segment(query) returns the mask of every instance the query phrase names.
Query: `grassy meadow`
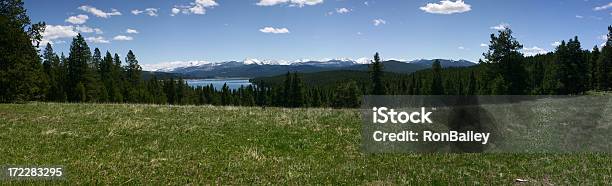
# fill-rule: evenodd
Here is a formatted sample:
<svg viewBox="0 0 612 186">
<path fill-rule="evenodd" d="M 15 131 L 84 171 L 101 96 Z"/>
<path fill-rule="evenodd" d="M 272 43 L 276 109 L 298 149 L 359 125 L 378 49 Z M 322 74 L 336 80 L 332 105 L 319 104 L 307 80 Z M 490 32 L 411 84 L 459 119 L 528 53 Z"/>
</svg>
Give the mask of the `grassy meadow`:
<svg viewBox="0 0 612 186">
<path fill-rule="evenodd" d="M 365 184 L 369 185 L 390 184 L 514 184 L 517 178 L 528 180 L 527 184 L 559 184 L 563 185 L 586 184 L 612 184 L 612 156 L 608 154 L 363 154 L 360 150 L 361 123 L 359 110 L 258 108 L 254 107 L 176 106 L 115 104 L 67 104 L 34 102 L 26 104 L 0 104 L 0 165 L 63 165 L 67 176 L 65 180 L 38 181 L 0 180 L 0 183 L 22 184 L 26 183 L 117 184 L 285 184 Z"/>
</svg>

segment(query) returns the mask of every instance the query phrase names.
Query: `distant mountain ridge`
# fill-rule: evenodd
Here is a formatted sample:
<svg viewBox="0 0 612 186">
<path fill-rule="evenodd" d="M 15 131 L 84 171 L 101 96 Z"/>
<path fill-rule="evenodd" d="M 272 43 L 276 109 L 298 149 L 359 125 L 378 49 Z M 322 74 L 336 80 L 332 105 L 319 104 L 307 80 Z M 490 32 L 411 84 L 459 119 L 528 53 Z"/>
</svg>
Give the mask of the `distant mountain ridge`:
<svg viewBox="0 0 612 186">
<path fill-rule="evenodd" d="M 307 73 L 327 71 L 340 70 L 368 71 L 369 60 L 363 58 L 358 60 L 344 59 L 334 59 L 318 61 L 310 60 L 302 60 L 293 62 L 268 60 L 248 59 L 241 61 L 236 61 L 218 62 L 214 63 L 203 61 L 176 62 L 154 65 L 143 65 L 143 69 L 154 72 L 163 72 L 177 74 L 190 78 L 238 77 L 252 78 L 259 77 L 266 77 L 279 75 L 290 71 L 293 72 Z M 385 71 L 399 73 L 411 73 L 420 70 L 430 68 L 434 60 L 421 59 L 407 62 L 395 60 L 384 61 Z M 467 67 L 476 64 L 466 60 L 454 60 L 438 59 L 444 68 L 453 67 Z"/>
</svg>

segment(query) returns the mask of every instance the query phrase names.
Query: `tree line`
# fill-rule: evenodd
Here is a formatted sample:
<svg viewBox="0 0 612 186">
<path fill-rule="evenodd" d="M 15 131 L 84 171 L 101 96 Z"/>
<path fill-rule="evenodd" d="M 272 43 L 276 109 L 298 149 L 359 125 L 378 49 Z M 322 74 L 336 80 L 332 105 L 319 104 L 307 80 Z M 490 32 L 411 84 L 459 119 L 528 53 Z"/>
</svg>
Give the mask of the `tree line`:
<svg viewBox="0 0 612 186">
<path fill-rule="evenodd" d="M 148 79 L 142 78 L 142 70 L 133 51 L 129 51 L 123 61 L 117 53 L 106 52 L 103 54 L 97 47 L 92 52 L 84 38 L 79 34 L 73 38 L 67 58 L 62 52 L 59 56 L 48 43 L 39 56 L 38 45 L 42 39 L 41 34 L 44 30 L 44 23 L 31 24 L 21 0 L 2 0 L 0 4 L 0 102 L 44 101 L 63 102 L 121 103 L 180 104 L 202 105 L 206 104 L 219 105 L 294 107 L 360 107 L 362 95 L 500 95 L 583 94 L 588 91 L 609 91 L 612 87 L 612 26 L 608 27 L 607 41 L 601 50 L 596 46 L 591 50 L 583 50 L 577 36 L 561 43 L 554 52 L 532 56 L 524 56 L 520 51 L 523 46 L 514 38 L 510 29 L 500 30 L 495 34 L 491 34 L 489 48 L 478 65 L 462 68 L 442 68 L 439 61 L 434 62 L 431 69 L 424 70 L 409 74 L 395 74 L 384 71 L 384 64 L 379 54 L 375 54 L 369 70 L 368 78 L 337 82 L 330 85 L 306 85 L 301 74 L 294 72 L 287 72 L 282 83 L 264 82 L 256 82 L 252 85 L 231 89 L 226 85 L 219 89 L 211 85 L 199 87 L 192 87 L 179 77 L 159 79 L 154 76 Z"/>
</svg>

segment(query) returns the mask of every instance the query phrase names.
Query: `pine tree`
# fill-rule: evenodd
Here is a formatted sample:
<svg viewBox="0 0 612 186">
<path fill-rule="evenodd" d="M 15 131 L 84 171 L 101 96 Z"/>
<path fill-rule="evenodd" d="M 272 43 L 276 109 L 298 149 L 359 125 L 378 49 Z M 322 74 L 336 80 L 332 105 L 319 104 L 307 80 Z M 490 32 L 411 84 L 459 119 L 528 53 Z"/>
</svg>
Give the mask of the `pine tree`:
<svg viewBox="0 0 612 186">
<path fill-rule="evenodd" d="M 293 87 L 292 88 L 293 82 L 293 77 L 290 72 L 288 72 L 286 73 L 284 83 L 282 97 L 279 99 L 281 99 L 281 103 L 280 103 L 282 106 L 289 107 L 293 105 L 292 93 Z"/>
<path fill-rule="evenodd" d="M 225 82 L 224 84 L 221 91 L 221 104 L 224 105 L 231 105 L 231 90 L 230 92 L 229 87 Z"/>
<path fill-rule="evenodd" d="M 594 46 L 589 57 L 589 83 L 589 89 L 596 89 L 597 87 L 597 67 L 598 69 L 597 62 L 598 61 L 600 54 L 599 47 L 595 46 Z"/>
<path fill-rule="evenodd" d="M 383 80 L 384 72 L 383 73 L 384 68 L 383 64 L 379 56 L 379 52 L 374 55 L 374 60 L 370 66 L 370 76 L 372 84 L 372 94 L 375 95 L 385 95 L 386 93 L 386 88 L 385 88 Z"/>
<path fill-rule="evenodd" d="M 512 31 L 508 28 L 505 29 L 499 31 L 497 37 L 495 34 L 491 34 L 491 39 L 488 52 L 483 54 L 486 59 L 486 63 L 490 63 L 490 65 L 486 65 L 492 76 L 499 80 L 496 76 L 499 74 L 505 82 L 503 87 L 507 87 L 507 92 L 502 94 L 522 95 L 527 88 L 526 79 L 526 71 L 522 64 L 524 56 L 519 51 L 523 47 L 512 35 Z M 498 86 L 499 89 L 502 86 Z M 496 90 L 500 91 L 502 90 L 498 89 Z"/>
<path fill-rule="evenodd" d="M 140 80 L 141 74 L 141 70 L 142 70 L 133 52 L 130 50 L 127 55 L 125 60 L 127 64 L 125 68 L 125 70 L 126 76 L 125 74 L 126 81 L 125 88 L 127 96 L 129 102 L 138 102 L 141 100 L 141 96 L 139 96 L 139 92 L 141 91 Z"/>
<path fill-rule="evenodd" d="M 598 88 L 600 90 L 608 90 L 611 88 L 612 76 L 612 26 L 609 26 L 608 29 L 609 32 L 607 36 L 607 40 L 606 43 L 602 49 L 597 62 L 598 68 L 597 74 Z"/>
<path fill-rule="evenodd" d="M 295 108 L 304 106 L 306 102 L 305 101 L 304 85 L 300 77 L 298 76 L 297 72 L 294 72 L 293 74 L 291 90 L 291 95 L 292 103 L 291 107 L 295 107 Z"/>
<path fill-rule="evenodd" d="M 68 91 L 68 100 L 75 102 L 82 101 L 86 101 L 87 98 L 81 96 L 87 96 L 87 91 L 85 83 L 87 83 L 88 79 L 87 75 L 89 70 L 88 63 L 91 58 L 91 52 L 87 44 L 81 34 L 78 34 L 73 40 L 70 49 L 67 66 L 68 72 L 67 81 Z M 78 84 L 81 87 L 77 87 Z"/>
<path fill-rule="evenodd" d="M 100 102 L 108 102 L 108 93 L 104 84 L 101 80 L 102 80 L 101 74 L 102 72 L 101 66 L 103 62 L 100 50 L 95 47 L 91 62 L 88 69 L 89 81 L 88 86 L 89 86 L 88 90 L 91 92 L 89 96 L 89 101 Z"/>
<path fill-rule="evenodd" d="M 47 84 L 45 74 L 42 68 L 41 62 L 36 49 L 42 38 L 41 34 L 44 30 L 44 23 L 31 24 L 30 20 L 28 16 L 21 0 L 2 0 L 0 8 L 0 39 L 0 69 L 0 102 L 19 102 L 43 98 Z M 35 42 L 35 46 L 31 45 Z"/>
<path fill-rule="evenodd" d="M 359 91 L 359 89 L 355 81 L 350 81 L 350 82 L 343 84 L 338 85 L 335 92 L 333 101 L 332 106 L 335 108 L 358 108 L 361 104 L 361 95 Z"/>
<path fill-rule="evenodd" d="M 124 100 L 124 95 L 125 89 L 123 85 L 124 83 L 122 63 L 118 54 L 116 53 L 115 52 L 113 59 L 113 64 L 111 68 L 111 78 L 113 82 L 115 88 L 113 88 L 113 93 L 111 94 L 112 100 L 112 101 L 117 102 L 123 102 Z"/>
<path fill-rule="evenodd" d="M 476 93 L 477 87 L 476 89 L 477 84 L 475 76 L 473 71 L 470 71 L 469 79 L 468 80 L 468 84 L 467 88 L 466 95 L 476 95 Z"/>
<path fill-rule="evenodd" d="M 48 90 L 46 93 L 46 100 L 51 101 L 57 101 L 61 99 L 61 91 L 59 86 L 57 70 L 56 68 L 59 68 L 59 58 L 54 52 L 52 46 L 48 42 L 43 54 L 43 68 L 47 78 L 48 82 Z"/>
<path fill-rule="evenodd" d="M 432 81 L 429 93 L 431 94 L 429 95 L 442 95 L 444 94 L 444 90 L 443 83 L 442 85 L 443 80 L 441 72 L 442 68 L 440 63 L 439 60 L 435 60 L 432 65 L 432 73 L 433 73 L 432 77 Z"/>
<path fill-rule="evenodd" d="M 127 76 L 126 75 L 127 81 L 133 85 L 131 86 L 135 86 L 140 83 L 140 81 L 141 73 L 142 69 L 138 63 L 138 61 L 131 49 L 127 54 L 126 59 L 126 64 L 127 62 L 126 70 Z"/>
</svg>

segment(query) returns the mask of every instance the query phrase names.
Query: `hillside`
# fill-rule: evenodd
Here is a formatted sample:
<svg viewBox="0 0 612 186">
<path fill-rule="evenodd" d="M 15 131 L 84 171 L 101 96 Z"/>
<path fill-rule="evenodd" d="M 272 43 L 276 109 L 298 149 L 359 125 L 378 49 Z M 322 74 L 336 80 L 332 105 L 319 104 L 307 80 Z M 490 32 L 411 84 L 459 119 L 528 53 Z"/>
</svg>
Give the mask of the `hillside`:
<svg viewBox="0 0 612 186">
<path fill-rule="evenodd" d="M 584 185 L 609 184 L 612 164 L 610 156 L 602 154 L 447 154 L 364 154 L 360 152 L 361 121 L 357 110 L 259 108 L 233 107 L 138 105 L 120 104 L 78 104 L 32 103 L 27 104 L 0 104 L 0 153 L 3 157 L 0 161 L 1 165 L 63 165 L 69 182 L 73 184 L 170 184 L 174 185 L 197 184 L 226 184 L 233 185 L 256 184 L 306 185 L 315 184 L 372 184 L 447 185 L 451 183 L 482 183 L 488 185 L 510 185 L 518 178 L 529 180 L 529 184 L 540 185 L 553 184 Z M 62 181 L 5 181 L 4 184 L 56 184 L 67 183 Z"/>
</svg>

